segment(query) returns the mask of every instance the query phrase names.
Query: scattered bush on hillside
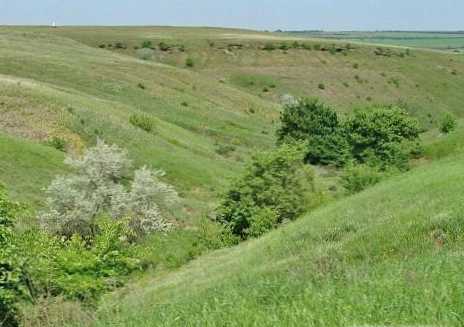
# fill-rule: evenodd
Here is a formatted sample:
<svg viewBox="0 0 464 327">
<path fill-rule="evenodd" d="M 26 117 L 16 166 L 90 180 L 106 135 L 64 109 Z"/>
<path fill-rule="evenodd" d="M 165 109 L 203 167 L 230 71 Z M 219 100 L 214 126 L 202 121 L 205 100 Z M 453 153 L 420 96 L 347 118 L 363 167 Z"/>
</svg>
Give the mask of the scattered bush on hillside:
<svg viewBox="0 0 464 327">
<path fill-rule="evenodd" d="M 277 132 L 278 143 L 292 143 L 296 141 L 302 141 L 307 142 L 306 160 L 313 164 L 321 164 L 325 165 L 330 164 L 341 166 L 349 159 L 349 146 L 346 139 L 343 134 L 343 130 L 337 114 L 334 110 L 315 99 L 302 99 L 304 100 L 294 101 L 284 105 L 284 109 L 281 115 L 281 125 Z"/>
<path fill-rule="evenodd" d="M 326 88 L 324 83 L 320 83 L 319 82 L 318 87 L 320 90 L 325 90 L 325 88 Z"/>
<path fill-rule="evenodd" d="M 451 114 L 450 113 L 446 113 L 442 118 L 440 122 L 440 131 L 445 134 L 447 134 L 451 132 L 456 129 L 457 125 L 457 121 L 455 117 Z"/>
<path fill-rule="evenodd" d="M 341 177 L 341 182 L 343 186 L 349 194 L 352 194 L 360 192 L 367 188 L 380 182 L 384 174 L 376 167 L 370 166 L 366 164 L 362 164 L 360 165 L 352 165 L 347 167 Z"/>
<path fill-rule="evenodd" d="M 24 275 L 22 269 L 22 262 L 17 254 L 17 250 L 13 241 L 13 233 L 14 213 L 18 205 L 8 200 L 6 192 L 0 184 L 0 326 L 10 327 L 14 327 L 18 326 L 18 310 L 17 305 L 24 294 Z"/>
<path fill-rule="evenodd" d="M 81 158 L 75 159 L 68 157 L 64 162 L 74 169 L 76 173 L 66 176 L 58 176 L 46 190 L 48 210 L 41 213 L 39 219 L 43 227 L 53 234 L 61 235 L 69 238 L 76 234 L 92 239 L 97 233 L 97 220 L 100 216 L 108 215 L 114 219 L 122 219 L 127 217 L 135 231 L 142 234 L 158 231 L 167 231 L 171 225 L 165 221 L 162 211 L 177 200 L 177 194 L 173 188 L 159 179 L 165 174 L 161 171 L 152 171 L 144 167 L 136 171 L 129 191 L 124 185 L 131 163 L 127 156 L 127 152 L 114 145 L 109 145 L 98 139 L 96 146 L 87 150 Z"/>
<path fill-rule="evenodd" d="M 151 49 L 153 48 L 153 44 L 152 41 L 146 40 L 142 42 L 141 48 L 146 48 Z"/>
<path fill-rule="evenodd" d="M 375 163 L 382 168 L 391 167 L 406 168 L 409 157 L 414 148 L 420 132 L 420 128 L 417 120 L 410 117 L 406 111 L 398 107 L 390 106 L 392 107 L 377 107 L 355 110 L 353 114 L 349 116 L 347 120 L 344 124 L 344 129 L 350 145 L 353 158 L 360 163 Z"/>
<path fill-rule="evenodd" d="M 152 59 L 154 55 L 154 51 L 150 48 L 141 48 L 143 49 L 139 49 L 136 51 L 136 55 L 139 59 L 144 60 L 150 60 Z"/>
<path fill-rule="evenodd" d="M 171 48 L 168 44 L 164 42 L 160 42 L 158 45 L 158 46 L 160 50 L 165 52 L 170 50 Z"/>
<path fill-rule="evenodd" d="M 216 153 L 222 156 L 226 156 L 232 152 L 236 151 L 236 147 L 232 145 L 226 144 L 227 145 L 221 144 L 217 144 L 215 150 Z"/>
<path fill-rule="evenodd" d="M 131 124 L 135 127 L 137 127 L 147 132 L 153 132 L 155 128 L 155 121 L 149 115 L 145 114 L 132 114 L 129 119 L 130 124 Z"/>
<path fill-rule="evenodd" d="M 258 154 L 253 159 L 248 165 L 245 171 L 230 187 L 222 197 L 221 204 L 217 211 L 217 220 L 226 226 L 234 234 L 244 239 L 254 236 L 258 236 L 287 220 L 294 220 L 307 209 L 313 187 L 313 173 L 309 166 L 303 164 L 304 151 L 302 146 L 283 145 L 275 150 Z"/>
<path fill-rule="evenodd" d="M 116 42 L 114 46 L 117 49 L 127 49 L 127 45 L 125 43 L 121 42 Z"/>
<path fill-rule="evenodd" d="M 47 144 L 52 147 L 59 151 L 65 152 L 66 150 L 67 142 L 63 138 L 55 136 L 53 136 L 53 137 L 48 140 L 47 139 Z"/>
<path fill-rule="evenodd" d="M 195 63 L 193 59 L 189 57 L 190 58 L 187 58 L 185 63 L 186 67 L 193 68 L 195 64 Z"/>
</svg>

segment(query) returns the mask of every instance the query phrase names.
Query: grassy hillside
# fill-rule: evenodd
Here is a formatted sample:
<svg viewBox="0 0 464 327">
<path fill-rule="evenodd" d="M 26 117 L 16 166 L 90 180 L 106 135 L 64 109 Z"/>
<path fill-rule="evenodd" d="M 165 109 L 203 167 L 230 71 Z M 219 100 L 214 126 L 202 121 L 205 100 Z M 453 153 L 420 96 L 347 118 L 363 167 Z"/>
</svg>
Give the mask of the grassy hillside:
<svg viewBox="0 0 464 327">
<path fill-rule="evenodd" d="M 248 242 L 236 248 L 219 251 L 195 261 L 179 271 L 165 276 L 148 277 L 109 297 L 101 308 L 94 326 L 140 326 L 144 325 L 169 326 L 219 326 L 227 322 L 227 326 L 270 326 L 275 324 L 290 326 L 310 326 L 393 325 L 408 325 L 461 326 L 464 315 L 462 304 L 464 292 L 462 250 L 464 238 L 462 185 L 464 181 L 463 155 L 440 161 L 398 177 L 355 196 L 344 199 L 314 212 L 294 223 L 257 240 Z"/>
<path fill-rule="evenodd" d="M 167 171 L 169 179 L 195 208 L 202 207 L 211 199 L 210 193 L 221 187 L 228 177 L 240 169 L 241 163 L 253 149 L 268 147 L 272 142 L 271 122 L 278 114 L 276 105 L 195 73 L 160 64 L 144 62 L 133 58 L 98 49 L 94 49 L 66 38 L 44 34 L 9 32 L 0 32 L 0 96 L 1 130 L 10 135 L 27 139 L 33 143 L 45 143 L 54 136 L 66 140 L 69 152 L 79 153 L 86 146 L 99 137 L 128 149 L 136 165 L 147 165 L 161 168 Z M 0 175 L 0 181 L 7 183 L 13 194 L 28 194 L 30 185 L 26 175 L 41 174 L 32 167 L 20 181 L 11 184 L 7 173 Z M 155 130 L 149 133 L 129 124 L 130 117 L 135 114 L 147 114 L 154 122 Z M 32 189 L 37 190 L 47 185 L 48 179 L 44 178 Z M 234 150 L 222 154 L 220 148 L 229 146 Z M 9 159 L 2 156 L 2 161 Z"/>
<path fill-rule="evenodd" d="M 348 110 L 355 106 L 373 103 L 404 103 L 427 124 L 436 125 L 436 118 L 442 111 L 450 111 L 462 116 L 461 104 L 464 100 L 464 96 L 461 91 L 464 86 L 464 56 L 419 50 L 407 52 L 404 48 L 392 47 L 379 53 L 375 46 L 351 45 L 350 50 L 345 50 L 347 41 L 307 38 L 298 38 L 279 33 L 261 33 L 245 30 L 173 28 L 153 27 L 127 28 L 70 28 L 53 29 L 45 28 L 35 30 L 68 37 L 96 48 L 104 46 L 106 50 L 133 56 L 144 41 L 150 41 L 155 50 L 154 61 L 185 69 L 186 58 L 192 58 L 195 64 L 193 70 L 229 85 L 267 100 L 278 102 L 281 96 L 288 93 L 299 96 L 316 96 L 344 111 Z M 295 41 L 310 46 L 312 50 L 292 48 Z M 274 51 L 263 50 L 267 43 L 277 47 Z M 158 45 L 161 41 L 169 48 L 163 52 Z M 341 51 L 330 51 L 332 44 Z M 278 49 L 283 45 L 289 48 Z M 123 48 L 117 47 L 118 42 Z"/>
<path fill-rule="evenodd" d="M 165 169 L 170 179 L 187 199 L 190 207 L 200 208 L 240 169 L 242 161 L 256 149 L 268 148 L 273 142 L 273 130 L 276 125 L 280 98 L 287 93 L 299 96 L 317 96 L 343 112 L 360 105 L 403 102 L 428 127 L 436 126 L 442 112 L 447 111 L 463 116 L 464 57 L 417 51 L 405 56 L 402 49 L 394 49 L 390 57 L 375 54 L 375 48 L 357 46 L 346 50 L 342 43 L 343 52 L 331 54 L 332 42 L 291 38 L 280 34 L 228 29 L 143 27 L 137 28 L 89 28 L 1 27 L 0 32 L 0 128 L 4 133 L 42 144 L 55 137 L 66 140 L 68 152 L 79 152 L 98 137 L 128 148 L 137 165 L 147 164 Z M 131 125 L 128 121 L 133 114 L 148 114 L 156 125 L 153 132 L 148 133 Z M 144 41 L 151 41 L 156 50 L 153 62 L 136 59 L 136 48 Z M 294 41 L 307 42 L 312 49 L 262 50 L 266 44 L 291 46 Z M 25 182 L 9 185 L 14 194 L 23 193 L 30 188 Z M 194 67 L 187 69 L 184 64 L 187 58 L 193 58 Z M 158 42 L 166 43 L 169 48 L 166 52 L 158 49 Z M 48 180 L 44 179 L 37 189 L 43 188 Z M 0 176 L 0 181 L 8 182 L 7 178 Z"/>
<path fill-rule="evenodd" d="M 430 130 L 422 137 L 426 140 L 425 157 L 417 161 L 414 170 L 386 181 L 355 196 L 330 202 L 295 222 L 256 240 L 209 254 L 174 272 L 154 269 L 156 276 L 147 275 L 105 298 L 92 320 L 65 306 L 50 315 L 62 320 L 57 325 L 128 326 L 221 326 L 261 326 L 284 325 L 345 326 L 371 324 L 389 324 L 460 325 L 464 321 L 462 267 L 462 250 L 464 237 L 462 185 L 464 181 L 463 154 L 450 154 L 462 149 L 462 129 L 446 137 L 433 130 L 444 112 L 451 112 L 463 121 L 464 56 L 401 48 L 379 48 L 312 39 L 298 39 L 279 34 L 230 29 L 141 27 L 137 28 L 64 28 L 0 27 L 0 183 L 4 183 L 14 197 L 39 209 L 43 200 L 43 189 L 55 175 L 67 171 L 62 162 L 66 152 L 76 156 L 99 137 L 128 149 L 135 166 L 146 165 L 164 169 L 168 180 L 180 191 L 184 206 L 176 215 L 187 220 L 199 217 L 214 205 L 217 193 L 242 169 L 243 162 L 258 150 L 273 147 L 281 96 L 289 93 L 298 96 L 317 96 L 343 113 L 357 106 L 379 103 L 402 103 Z M 177 244 L 175 235 L 167 243 L 171 248 L 160 255 L 192 258 L 199 253 Z M 154 48 L 154 59 L 148 62 L 137 58 L 137 48 L 145 41 L 151 41 Z M 135 116 L 150 121 L 154 128 L 147 132 L 131 122 Z M 61 309 L 79 316 L 76 320 L 60 318 Z M 194 237 L 182 239 L 180 243 L 199 243 Z M 193 67 L 186 67 L 187 58 L 193 59 Z M 334 174 L 329 171 L 320 173 L 332 178 Z M 164 251 L 153 244 L 152 251 Z M 55 143 L 64 142 L 64 150 Z"/>
</svg>

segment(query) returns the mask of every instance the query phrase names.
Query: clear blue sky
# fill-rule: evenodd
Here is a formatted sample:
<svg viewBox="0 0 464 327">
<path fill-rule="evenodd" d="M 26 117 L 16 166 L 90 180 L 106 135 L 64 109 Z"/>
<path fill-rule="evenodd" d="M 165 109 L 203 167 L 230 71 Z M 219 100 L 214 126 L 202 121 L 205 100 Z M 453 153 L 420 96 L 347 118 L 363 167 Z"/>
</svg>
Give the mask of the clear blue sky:
<svg viewBox="0 0 464 327">
<path fill-rule="evenodd" d="M 0 25 L 49 24 L 54 21 L 61 25 L 157 25 L 212 26 L 242 27 L 258 29 L 313 29 L 336 30 L 464 30 L 464 0 L 221 0 L 68 0 L 0 0 Z"/>
</svg>

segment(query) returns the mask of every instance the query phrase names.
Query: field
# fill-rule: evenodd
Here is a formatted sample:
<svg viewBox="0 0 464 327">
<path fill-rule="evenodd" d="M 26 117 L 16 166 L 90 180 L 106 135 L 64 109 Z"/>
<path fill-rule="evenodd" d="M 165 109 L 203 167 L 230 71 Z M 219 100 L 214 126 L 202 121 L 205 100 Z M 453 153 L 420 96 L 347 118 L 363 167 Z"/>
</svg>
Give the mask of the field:
<svg viewBox="0 0 464 327">
<path fill-rule="evenodd" d="M 464 35 L 439 35 L 435 33 L 309 34 L 270 33 L 236 29 L 153 27 L 0 27 L 0 183 L 5 185 L 14 200 L 22 201 L 34 213 L 44 208 L 44 189 L 55 176 L 68 172 L 63 162 L 66 155 L 77 156 L 100 139 L 127 149 L 135 167 L 147 166 L 167 171 L 165 179 L 179 191 L 183 204 L 173 212 L 180 232 L 153 244 L 152 252 L 175 263 L 134 275 L 128 285 L 104 297 L 93 310 L 62 299 L 43 312 L 40 306 L 26 306 L 25 326 L 274 326 L 437 325 L 459 326 L 464 322 L 462 264 L 464 238 L 463 209 L 464 155 L 463 149 L 464 57 L 447 49 L 464 47 Z M 212 214 L 220 195 L 255 152 L 273 148 L 284 96 L 317 97 L 337 110 L 342 118 L 356 108 L 380 104 L 399 104 L 420 121 L 424 143 L 423 156 L 412 163 L 414 168 L 353 196 L 329 196 L 337 173 L 325 167 L 315 167 L 317 188 L 328 199 L 319 208 L 267 235 L 233 247 L 211 252 L 196 259 L 188 244 L 197 241 L 184 235 L 195 232 L 201 219 Z M 448 112 L 459 121 L 458 130 L 446 136 L 438 130 L 441 121 Z M 150 121 L 154 128 L 145 131 L 134 123 L 134 117 Z M 139 52 L 142 45 L 152 49 L 152 58 L 144 61 Z M 34 220 L 21 224 L 34 226 Z M 183 262 L 195 259 L 180 269 Z"/>
<path fill-rule="evenodd" d="M 429 49 L 439 50 L 460 53 L 464 51 L 464 32 L 414 32 L 395 32 L 390 32 L 289 32 L 290 35 L 301 37 L 320 38 L 325 38 L 342 41 L 387 45 L 391 45 Z"/>
</svg>

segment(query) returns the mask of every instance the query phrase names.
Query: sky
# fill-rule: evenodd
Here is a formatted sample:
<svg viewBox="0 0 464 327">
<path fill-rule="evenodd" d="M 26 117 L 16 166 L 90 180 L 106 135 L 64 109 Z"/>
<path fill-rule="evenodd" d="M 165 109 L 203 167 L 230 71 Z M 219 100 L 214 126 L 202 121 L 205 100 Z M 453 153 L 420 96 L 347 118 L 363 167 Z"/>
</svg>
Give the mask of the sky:
<svg viewBox="0 0 464 327">
<path fill-rule="evenodd" d="M 146 0 L 0 0 L 0 25 L 49 25 L 54 21 L 59 25 L 159 25 L 239 27 L 263 30 L 398 30 L 464 30 L 464 0 L 221 0 L 170 0 L 166 1 Z"/>
</svg>

